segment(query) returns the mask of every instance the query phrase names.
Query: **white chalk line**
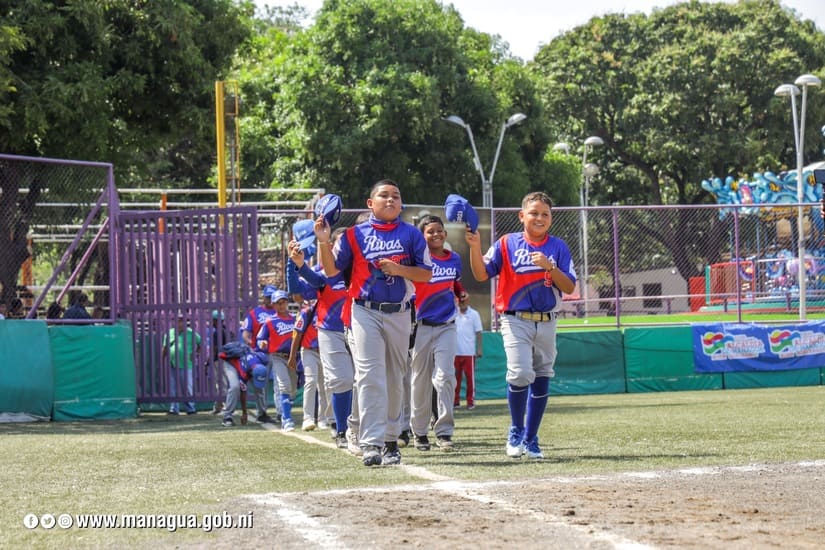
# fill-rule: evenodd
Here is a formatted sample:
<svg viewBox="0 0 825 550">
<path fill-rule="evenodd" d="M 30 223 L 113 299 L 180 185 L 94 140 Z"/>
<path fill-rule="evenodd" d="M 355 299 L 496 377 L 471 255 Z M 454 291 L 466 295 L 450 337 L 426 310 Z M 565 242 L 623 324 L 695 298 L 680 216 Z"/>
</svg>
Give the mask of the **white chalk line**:
<svg viewBox="0 0 825 550">
<path fill-rule="evenodd" d="M 607 532 L 594 532 L 590 528 L 573 524 L 558 516 L 521 507 L 509 501 L 493 496 L 489 490 L 497 487 L 518 485 L 524 481 L 498 481 L 476 482 L 459 481 L 430 471 L 420 466 L 400 464 L 392 468 L 400 468 L 410 475 L 432 482 L 428 484 L 404 485 L 400 486 L 329 490 L 312 493 L 319 496 L 373 493 L 427 491 L 436 490 L 457 497 L 494 505 L 503 511 L 517 515 L 528 514 L 536 520 L 568 530 L 578 538 L 609 544 L 617 550 L 651 550 L 655 547 L 638 542 Z M 568 484 L 624 478 L 646 481 L 668 478 L 719 475 L 728 472 L 756 472 L 776 470 L 777 465 L 748 464 L 749 465 L 684 468 L 675 470 L 644 471 L 582 476 L 557 476 L 535 480 L 536 482 Z M 332 530 L 325 528 L 325 524 L 305 514 L 302 510 L 290 506 L 276 494 L 263 495 L 246 496 L 259 504 L 274 506 L 276 515 L 306 541 L 323 548 L 346 548 L 343 543 Z M 312 444 L 338 450 L 336 445 L 296 431 L 284 432 L 273 425 L 263 425 L 265 429 Z M 803 468 L 825 468 L 825 460 L 795 462 L 789 466 Z M 340 526 L 330 526 L 337 530 Z M 291 496 L 287 493 L 281 497 Z"/>
<path fill-rule="evenodd" d="M 334 550 L 347 548 L 332 531 L 328 530 L 323 523 L 308 515 L 298 508 L 291 506 L 285 501 L 274 494 L 267 494 L 263 495 L 251 495 L 245 496 L 259 507 L 285 524 L 315 548 Z"/>
<path fill-rule="evenodd" d="M 514 485 L 520 482 L 463 482 L 430 471 L 423 467 L 412 465 L 401 464 L 393 467 L 402 469 L 410 475 L 433 482 L 425 486 L 419 485 L 393 486 L 391 491 L 430 491 L 435 490 L 457 497 L 494 505 L 503 511 L 517 515 L 528 514 L 545 524 L 552 524 L 558 527 L 572 532 L 588 541 L 596 541 L 609 544 L 618 550 L 648 550 L 654 548 L 610 533 L 593 532 L 587 528 L 569 523 L 561 517 L 535 510 L 525 509 L 510 502 L 493 496 L 480 490 L 491 487 L 505 485 Z M 276 506 L 276 514 L 280 519 L 308 542 L 324 548 L 344 548 L 343 544 L 331 530 L 327 530 L 321 522 L 307 515 L 299 509 L 287 505 L 285 501 L 275 494 L 246 496 L 260 505 Z M 285 432 L 270 424 L 263 424 L 264 428 L 308 443 L 338 450 L 334 443 L 323 441 L 315 437 L 295 431 Z M 317 492 L 313 495 L 351 494 L 388 491 L 387 487 L 332 490 Z"/>
</svg>

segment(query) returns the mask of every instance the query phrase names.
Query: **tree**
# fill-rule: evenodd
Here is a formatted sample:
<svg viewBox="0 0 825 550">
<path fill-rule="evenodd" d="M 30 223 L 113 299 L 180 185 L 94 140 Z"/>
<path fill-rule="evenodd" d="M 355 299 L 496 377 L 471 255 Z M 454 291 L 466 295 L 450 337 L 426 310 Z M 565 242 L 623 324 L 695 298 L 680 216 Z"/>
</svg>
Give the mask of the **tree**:
<svg viewBox="0 0 825 550">
<path fill-rule="evenodd" d="M 79 0 L 68 2 L 38 0 L 17 0 L 0 4 L 0 54 L 0 59 L 0 94 L 4 108 L 0 110 L 0 126 L 10 129 L 0 133 L 0 151 L 15 154 L 112 162 L 120 184 L 148 185 L 162 181 L 165 186 L 202 186 L 212 170 L 214 145 L 214 83 L 229 66 L 237 46 L 248 36 L 253 5 L 247 0 L 238 5 L 230 0 L 162 0 L 150 2 Z M 4 300 L 12 293 L 21 255 L 27 256 L 18 246 L 26 234 L 31 215 L 24 212 L 38 200 L 39 182 L 35 178 L 28 194 L 18 198 L 19 180 L 7 173 L 1 178 L 3 207 L 13 209 L 0 211 L 0 264 L 13 264 L 2 277 Z"/>
<path fill-rule="evenodd" d="M 809 21 L 802 21 L 775 0 L 729 3 L 689 2 L 654 11 L 649 17 L 641 14 L 600 16 L 547 44 L 538 54 L 533 67 L 539 77 L 550 117 L 562 123 L 562 136 L 573 142 L 593 133 L 605 141 L 604 158 L 608 158 L 599 181 L 610 183 L 595 186 L 591 195 L 595 203 L 665 204 L 667 200 L 689 205 L 712 200 L 699 184 L 703 178 L 778 168 L 781 160 L 793 165 L 793 138 L 789 128 L 788 105 L 772 97 L 776 86 L 806 72 L 819 72 L 825 63 L 825 36 Z M 641 218 L 634 221 L 638 234 L 659 244 L 647 247 L 652 253 L 662 245 L 674 255 L 677 267 L 685 278 L 697 274 L 697 264 L 717 256 L 725 227 L 719 223 L 699 229 L 684 211 L 673 211 L 666 223 Z M 818 121 L 825 115 L 825 103 L 809 102 L 809 116 Z M 806 139 L 806 158 L 810 158 L 819 140 Z M 670 198 L 663 195 L 666 184 L 674 189 Z M 695 239 L 702 229 L 704 245 Z M 808 128 L 812 138 L 816 129 Z"/>
<path fill-rule="evenodd" d="M 273 91 L 277 156 L 266 160 L 244 156 L 244 163 L 267 167 L 274 186 L 322 187 L 342 195 L 347 204 L 362 205 L 369 186 L 382 177 L 398 179 L 406 202 L 436 203 L 449 192 L 459 192 L 479 205 L 482 190 L 465 133 L 441 119 L 449 114 L 458 114 L 473 127 L 485 163 L 492 159 L 501 124 L 512 112 L 526 112 L 529 122 L 509 131 L 497 169 L 498 180 L 507 183 L 496 197 L 496 204 L 507 204 L 531 185 L 531 178 L 541 169 L 547 140 L 534 83 L 527 70 L 493 37 L 466 28 L 453 7 L 444 7 L 436 1 L 327 0 L 313 25 L 289 40 L 284 53 L 279 42 L 271 52 L 279 69 L 270 87 Z"/>
<path fill-rule="evenodd" d="M 240 112 L 241 154 L 241 176 L 244 187 L 260 188 L 281 187 L 283 179 L 275 168 L 276 160 L 292 156 L 292 150 L 282 138 L 284 129 L 289 128 L 292 118 L 281 109 L 283 102 L 279 101 L 283 79 L 283 65 L 287 56 L 287 49 L 294 35 L 302 31 L 301 23 L 308 17 L 304 9 L 294 6 L 289 8 L 268 7 L 266 12 L 255 20 L 255 28 L 251 39 L 240 49 L 236 58 L 234 71 L 240 86 L 241 101 Z"/>
</svg>

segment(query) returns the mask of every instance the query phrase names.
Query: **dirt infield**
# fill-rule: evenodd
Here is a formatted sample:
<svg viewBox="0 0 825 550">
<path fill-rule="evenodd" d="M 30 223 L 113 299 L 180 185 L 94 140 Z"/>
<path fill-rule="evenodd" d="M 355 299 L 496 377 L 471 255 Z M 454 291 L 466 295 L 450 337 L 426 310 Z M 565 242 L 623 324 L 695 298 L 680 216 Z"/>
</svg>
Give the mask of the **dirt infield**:
<svg viewBox="0 0 825 550">
<path fill-rule="evenodd" d="M 230 548 L 237 544 L 286 548 L 384 548 L 402 545 L 425 548 L 606 548 L 821 548 L 825 539 L 825 460 L 811 462 L 629 473 L 592 476 L 571 476 L 513 482 L 422 481 L 420 485 L 378 489 L 285 494 L 249 495 L 232 504 L 240 509 L 255 509 L 255 527 L 252 533 L 225 532 L 207 545 L 211 548 Z"/>
</svg>

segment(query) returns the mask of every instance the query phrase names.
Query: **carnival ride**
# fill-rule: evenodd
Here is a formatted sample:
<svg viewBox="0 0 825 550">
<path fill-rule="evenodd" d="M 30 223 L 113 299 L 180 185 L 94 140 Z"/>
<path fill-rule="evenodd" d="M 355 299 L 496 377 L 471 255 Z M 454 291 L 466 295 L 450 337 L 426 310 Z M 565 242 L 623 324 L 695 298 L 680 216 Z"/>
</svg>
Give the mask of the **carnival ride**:
<svg viewBox="0 0 825 550">
<path fill-rule="evenodd" d="M 825 309 L 825 225 L 820 214 L 825 178 L 825 161 L 803 167 L 803 203 L 810 230 L 806 230 L 806 251 L 802 270 L 798 255 L 791 249 L 795 240 L 789 237 L 794 225 L 788 221 L 796 216 L 798 200 L 797 187 L 797 171 L 754 173 L 752 181 L 742 178 L 736 180 L 731 176 L 702 181 L 702 187 L 714 196 L 718 204 L 733 206 L 719 210 L 720 220 L 730 219 L 736 209 L 741 219 L 756 218 L 757 245 L 750 255 L 710 265 L 706 269 L 706 309 L 717 309 L 741 302 L 743 308 L 758 309 L 791 309 L 798 305 L 800 276 L 805 277 L 807 295 L 810 306 Z M 759 228 L 767 225 L 774 239 L 767 245 L 759 240 Z M 790 234 L 783 242 L 776 238 L 778 225 L 784 223 Z"/>
</svg>

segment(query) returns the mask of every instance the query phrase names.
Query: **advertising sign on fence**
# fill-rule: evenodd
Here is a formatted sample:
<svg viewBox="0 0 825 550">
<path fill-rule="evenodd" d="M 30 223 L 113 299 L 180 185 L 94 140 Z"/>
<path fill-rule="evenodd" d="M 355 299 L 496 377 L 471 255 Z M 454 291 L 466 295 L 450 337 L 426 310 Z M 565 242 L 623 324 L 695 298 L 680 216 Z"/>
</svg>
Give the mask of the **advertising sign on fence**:
<svg viewBox="0 0 825 550">
<path fill-rule="evenodd" d="M 825 366 L 825 321 L 816 321 L 803 324 L 788 325 L 724 324 L 693 324 L 692 331 L 695 371 L 702 373 L 715 373 L 745 371 L 771 371 L 807 368 L 820 368 Z"/>
</svg>

